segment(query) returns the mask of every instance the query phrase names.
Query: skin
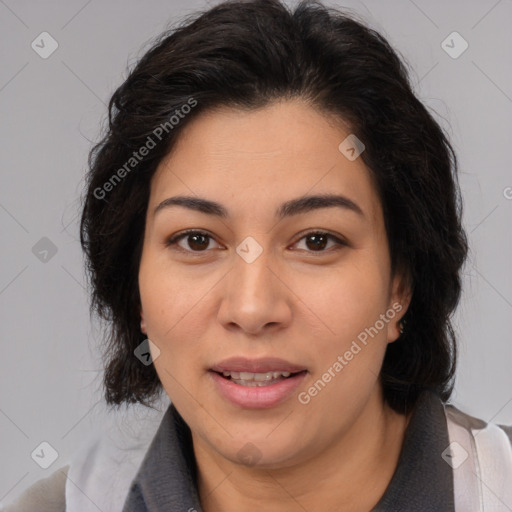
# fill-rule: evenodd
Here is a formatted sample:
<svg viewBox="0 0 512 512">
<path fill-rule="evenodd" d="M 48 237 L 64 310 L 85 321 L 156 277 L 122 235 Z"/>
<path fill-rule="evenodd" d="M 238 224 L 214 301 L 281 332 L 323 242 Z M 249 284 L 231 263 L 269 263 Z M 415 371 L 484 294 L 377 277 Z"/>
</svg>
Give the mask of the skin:
<svg viewBox="0 0 512 512">
<path fill-rule="evenodd" d="M 191 430 L 198 469 L 199 494 L 205 511 L 303 511 L 321 510 L 370 511 L 384 493 L 396 467 L 409 417 L 393 412 L 384 402 L 378 377 L 387 345 L 399 337 L 398 323 L 409 305 L 409 293 L 399 276 L 391 276 L 389 251 L 381 206 L 369 172 L 360 157 L 351 162 L 337 148 L 350 132 L 344 124 L 322 114 L 301 100 L 287 100 L 250 112 L 225 108 L 204 113 L 186 126 L 172 152 L 162 160 L 152 180 L 139 278 L 141 301 L 141 329 L 162 352 L 153 362 L 165 390 Z M 214 364 L 231 356 L 278 357 L 307 367 L 308 373 L 299 390 L 283 403 L 269 409 L 247 410 L 228 402 L 219 394 L 208 370 Z M 401 309 L 331 381 L 305 405 L 298 401 L 297 394 L 308 390 L 349 348 L 358 335 L 399 302 Z M 359 205 L 364 215 L 342 208 L 323 208 L 276 221 L 275 210 L 286 201 L 306 195 L 340 193 Z M 222 204 L 231 215 L 226 219 L 176 206 L 152 213 L 162 200 L 177 195 L 199 196 Z M 264 250 L 250 265 L 236 253 L 237 246 L 250 235 Z M 174 235 L 191 228 L 207 232 L 211 238 L 199 239 L 199 247 L 189 235 L 172 247 L 164 243 Z M 317 229 L 347 242 L 341 246 L 331 239 L 319 251 L 306 234 Z M 258 449 L 258 463 L 247 466 L 237 454 L 249 441 Z"/>
</svg>

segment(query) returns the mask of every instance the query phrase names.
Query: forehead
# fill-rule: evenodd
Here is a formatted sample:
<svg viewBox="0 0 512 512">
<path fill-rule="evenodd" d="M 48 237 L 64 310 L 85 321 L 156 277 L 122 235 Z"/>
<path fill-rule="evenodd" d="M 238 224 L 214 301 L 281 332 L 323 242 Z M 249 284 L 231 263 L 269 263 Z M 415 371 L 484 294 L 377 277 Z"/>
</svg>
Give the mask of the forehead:
<svg viewBox="0 0 512 512">
<path fill-rule="evenodd" d="M 234 214 L 251 215 L 265 206 L 274 213 L 276 206 L 291 198 L 315 194 L 342 194 L 358 204 L 370 220 L 376 222 L 381 214 L 380 203 L 369 171 L 360 157 L 352 161 L 338 148 L 351 134 L 349 127 L 322 114 L 304 102 L 291 99 L 251 111 L 223 108 L 202 113 L 185 127 L 171 151 L 161 162 L 152 180 L 150 209 L 171 195 L 196 195 L 232 205 Z"/>
</svg>

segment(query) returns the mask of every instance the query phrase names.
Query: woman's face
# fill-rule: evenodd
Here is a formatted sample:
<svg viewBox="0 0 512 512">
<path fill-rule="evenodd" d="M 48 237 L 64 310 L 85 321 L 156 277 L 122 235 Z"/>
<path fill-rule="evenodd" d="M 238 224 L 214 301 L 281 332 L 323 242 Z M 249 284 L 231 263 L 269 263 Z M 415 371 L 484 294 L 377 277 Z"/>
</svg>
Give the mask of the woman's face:
<svg viewBox="0 0 512 512">
<path fill-rule="evenodd" d="M 348 142 L 338 148 L 350 134 L 301 101 L 286 101 L 252 112 L 225 109 L 200 115 L 187 126 L 171 154 L 161 162 L 152 181 L 139 277 L 143 331 L 160 352 L 153 351 L 155 367 L 164 389 L 193 432 L 194 445 L 230 461 L 271 468 L 287 466 L 314 456 L 344 437 L 365 417 L 367 422 L 383 405 L 378 377 L 387 344 L 400 336 L 397 325 L 407 306 L 397 279 L 391 279 L 388 247 L 381 204 L 362 158 L 354 158 Z M 173 201 L 177 197 L 188 197 L 190 202 Z M 198 231 L 179 238 L 186 230 Z"/>
</svg>

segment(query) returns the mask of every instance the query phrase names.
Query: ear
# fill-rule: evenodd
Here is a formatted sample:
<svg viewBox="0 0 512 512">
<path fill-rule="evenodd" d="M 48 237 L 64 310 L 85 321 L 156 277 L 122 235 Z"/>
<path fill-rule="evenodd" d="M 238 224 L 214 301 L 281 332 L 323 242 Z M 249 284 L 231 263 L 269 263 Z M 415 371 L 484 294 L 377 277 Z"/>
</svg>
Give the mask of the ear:
<svg viewBox="0 0 512 512">
<path fill-rule="evenodd" d="M 141 332 L 147 335 L 146 325 L 142 308 L 140 309 L 141 325 Z"/>
<path fill-rule="evenodd" d="M 389 306 L 389 312 L 394 311 L 395 315 L 388 325 L 387 341 L 390 343 L 396 341 L 400 336 L 400 323 L 407 311 L 411 301 L 412 295 L 412 289 L 410 277 L 397 273 L 393 279 L 391 286 L 391 290 Z"/>
</svg>

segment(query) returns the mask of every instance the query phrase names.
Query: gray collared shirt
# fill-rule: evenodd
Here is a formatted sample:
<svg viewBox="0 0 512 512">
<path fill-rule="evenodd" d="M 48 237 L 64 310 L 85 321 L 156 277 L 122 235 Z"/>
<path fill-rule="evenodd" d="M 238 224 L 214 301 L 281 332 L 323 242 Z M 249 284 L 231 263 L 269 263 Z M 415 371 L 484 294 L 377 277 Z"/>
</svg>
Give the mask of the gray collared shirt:
<svg viewBox="0 0 512 512">
<path fill-rule="evenodd" d="M 447 424 L 443 404 L 438 395 L 430 391 L 424 391 L 419 398 L 406 431 L 397 467 L 389 485 L 373 512 L 454 512 L 453 472 L 451 468 L 440 456 L 449 444 Z M 133 481 L 122 512 L 202 512 L 197 485 L 197 473 L 190 429 L 171 403 Z"/>
</svg>

